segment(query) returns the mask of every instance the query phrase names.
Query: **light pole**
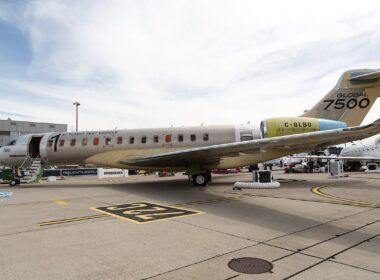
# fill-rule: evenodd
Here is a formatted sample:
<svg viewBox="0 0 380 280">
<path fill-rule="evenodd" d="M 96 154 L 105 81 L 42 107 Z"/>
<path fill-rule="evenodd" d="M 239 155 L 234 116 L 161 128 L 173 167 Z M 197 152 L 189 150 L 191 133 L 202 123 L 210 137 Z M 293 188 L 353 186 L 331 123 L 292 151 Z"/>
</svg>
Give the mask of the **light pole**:
<svg viewBox="0 0 380 280">
<path fill-rule="evenodd" d="M 72 104 L 76 106 L 76 131 L 78 131 L 78 108 L 81 104 L 79 102 L 75 102 Z"/>
</svg>

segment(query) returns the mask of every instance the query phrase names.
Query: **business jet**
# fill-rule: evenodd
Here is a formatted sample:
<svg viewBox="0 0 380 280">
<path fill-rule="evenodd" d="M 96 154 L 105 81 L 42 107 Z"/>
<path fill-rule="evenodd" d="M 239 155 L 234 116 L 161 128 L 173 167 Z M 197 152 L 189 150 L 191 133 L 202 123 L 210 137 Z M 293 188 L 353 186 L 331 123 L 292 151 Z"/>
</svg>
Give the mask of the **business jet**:
<svg viewBox="0 0 380 280">
<path fill-rule="evenodd" d="M 375 138 L 373 142 L 366 144 L 354 144 L 343 148 L 340 155 L 344 158 L 351 159 L 380 161 L 380 134 L 379 136 Z"/>
<path fill-rule="evenodd" d="M 362 168 L 362 164 L 373 163 L 380 163 L 380 134 L 374 140 L 366 144 L 357 143 L 353 143 L 353 144 L 342 149 L 340 156 L 341 159 L 345 160 L 345 164 L 348 170 L 359 170 Z"/>
<path fill-rule="evenodd" d="M 323 159 L 332 160 L 330 159 L 339 160 L 343 160 L 347 163 L 353 167 L 350 169 L 357 169 L 361 167 L 360 162 L 380 162 L 380 135 L 373 140 L 374 141 L 367 143 L 369 144 L 353 143 L 346 147 L 341 150 L 340 155 L 310 155 L 306 154 L 292 155 L 290 159 L 294 158 L 297 159 L 308 159 L 319 160 Z M 351 163 L 360 163 L 358 164 L 349 164 Z"/>
<path fill-rule="evenodd" d="M 197 186 L 206 186 L 211 179 L 210 169 L 222 169 L 250 165 L 289 155 L 366 138 L 380 133 L 380 119 L 368 125 L 359 126 L 380 94 L 380 70 L 351 70 L 344 72 L 333 89 L 310 110 L 297 117 L 284 117 L 264 119 L 259 125 L 229 125 L 119 130 L 32 134 L 19 137 L 0 149 L 0 166 L 20 167 L 30 159 L 40 158 L 44 165 L 89 164 L 127 169 L 183 171 L 192 178 L 193 184 Z"/>
</svg>

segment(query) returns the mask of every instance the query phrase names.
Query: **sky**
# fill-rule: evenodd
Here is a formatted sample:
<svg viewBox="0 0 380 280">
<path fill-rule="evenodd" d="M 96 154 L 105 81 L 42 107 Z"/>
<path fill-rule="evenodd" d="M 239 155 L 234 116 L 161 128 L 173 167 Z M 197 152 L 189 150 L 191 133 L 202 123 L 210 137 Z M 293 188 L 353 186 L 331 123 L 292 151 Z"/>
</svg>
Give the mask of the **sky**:
<svg viewBox="0 0 380 280">
<path fill-rule="evenodd" d="M 148 1 L 108 0 L 34 1 L 0 0 L 0 118 L 69 124 L 69 130 L 75 130 L 75 108 L 72 103 L 79 101 L 79 130 L 161 127 L 212 124 L 257 123 L 268 117 L 297 116 L 320 100 L 334 85 L 345 70 L 359 68 L 380 69 L 380 1 L 309 1 L 199 0 Z M 380 117 L 379 99 L 363 122 L 368 123 Z"/>
</svg>

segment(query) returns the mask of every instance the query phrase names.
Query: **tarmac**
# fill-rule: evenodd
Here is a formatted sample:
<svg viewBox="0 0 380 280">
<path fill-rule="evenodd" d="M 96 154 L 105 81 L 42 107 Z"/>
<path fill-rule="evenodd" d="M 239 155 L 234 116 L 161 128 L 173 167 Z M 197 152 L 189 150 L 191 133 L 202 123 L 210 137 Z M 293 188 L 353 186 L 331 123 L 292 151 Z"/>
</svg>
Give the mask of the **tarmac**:
<svg viewBox="0 0 380 280">
<path fill-rule="evenodd" d="M 0 192 L 12 192 L 12 196 L 0 198 L 0 279 L 229 279 L 380 279 L 380 173 L 350 173 L 348 177 L 331 179 L 327 174 L 285 174 L 276 170 L 275 177 L 282 185 L 276 189 L 244 189 L 240 191 L 231 189 L 235 181 L 250 181 L 252 174 L 246 173 L 213 176 L 213 181 L 208 187 L 193 187 L 183 175 L 161 178 L 154 175 L 147 176 L 139 175 L 118 179 L 74 178 L 53 182 L 44 182 L 17 187 L 0 184 Z"/>
</svg>

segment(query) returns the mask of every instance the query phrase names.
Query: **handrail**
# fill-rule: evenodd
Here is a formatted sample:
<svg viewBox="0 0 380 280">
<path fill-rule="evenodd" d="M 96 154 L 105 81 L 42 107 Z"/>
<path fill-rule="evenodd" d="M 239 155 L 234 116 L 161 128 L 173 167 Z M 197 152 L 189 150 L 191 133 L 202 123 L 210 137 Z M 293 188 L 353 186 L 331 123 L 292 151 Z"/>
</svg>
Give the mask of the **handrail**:
<svg viewBox="0 0 380 280">
<path fill-rule="evenodd" d="M 27 155 L 22 163 L 19 167 L 20 168 L 22 168 L 26 161 L 30 159 L 31 159 L 29 155 Z"/>
<path fill-rule="evenodd" d="M 38 157 L 39 159 L 40 155 L 39 153 L 35 158 L 30 157 L 30 155 L 28 154 L 25 159 L 19 167 L 20 168 L 22 168 L 27 161 L 27 160 L 31 160 L 31 165 Z"/>
</svg>

